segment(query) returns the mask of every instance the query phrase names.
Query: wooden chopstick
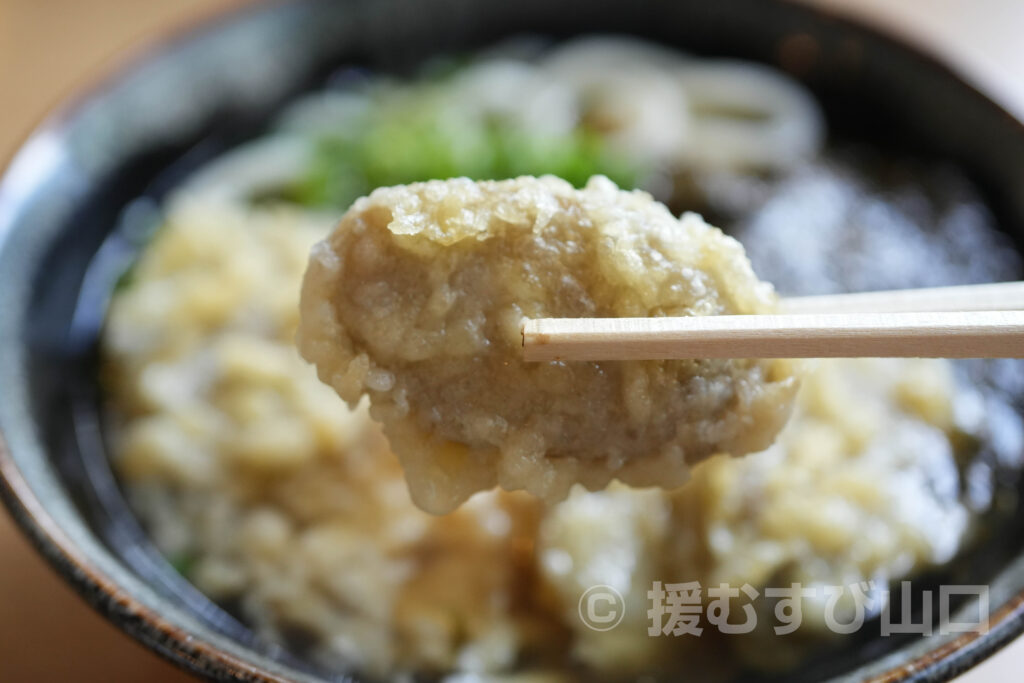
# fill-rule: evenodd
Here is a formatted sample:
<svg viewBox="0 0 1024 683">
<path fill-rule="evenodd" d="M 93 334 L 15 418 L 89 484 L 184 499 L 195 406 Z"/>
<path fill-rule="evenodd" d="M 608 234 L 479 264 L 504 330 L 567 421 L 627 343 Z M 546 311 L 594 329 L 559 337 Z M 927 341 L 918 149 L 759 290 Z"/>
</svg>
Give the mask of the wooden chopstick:
<svg viewBox="0 0 1024 683">
<path fill-rule="evenodd" d="M 986 310 L 948 311 L 948 306 L 969 307 L 984 298 L 971 299 L 971 292 L 984 292 L 986 304 L 1021 308 L 1022 283 L 936 289 L 889 293 L 810 297 L 782 307 L 788 312 L 780 315 L 763 315 L 632 318 L 538 319 L 525 321 L 523 329 L 524 359 L 528 361 L 577 360 L 623 360 L 713 358 L 905 357 L 988 358 L 1024 358 L 1024 310 Z M 872 304 L 886 312 L 810 313 L 815 307 L 830 306 L 831 310 L 847 311 Z M 933 310 L 902 311 L 901 306 L 920 305 Z"/>
</svg>

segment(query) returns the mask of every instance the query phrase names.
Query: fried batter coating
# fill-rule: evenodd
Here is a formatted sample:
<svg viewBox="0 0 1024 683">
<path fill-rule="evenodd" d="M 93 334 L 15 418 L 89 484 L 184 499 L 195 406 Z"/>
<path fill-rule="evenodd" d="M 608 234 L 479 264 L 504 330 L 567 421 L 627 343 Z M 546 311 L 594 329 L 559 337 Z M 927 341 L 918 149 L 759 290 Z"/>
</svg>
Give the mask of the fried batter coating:
<svg viewBox="0 0 1024 683">
<path fill-rule="evenodd" d="M 329 238 L 314 247 L 303 285 L 298 348 L 342 398 L 354 405 L 365 394 L 403 466 L 414 502 L 425 510 L 440 514 L 454 509 L 475 492 L 491 488 L 524 489 L 550 502 L 564 498 L 574 482 L 596 491 L 615 479 L 634 486 L 677 487 L 687 479 L 689 466 L 720 451 L 738 455 L 767 448 L 788 417 L 797 383 L 787 362 L 770 360 L 701 360 L 527 363 L 522 360 L 521 328 L 524 317 L 644 317 L 766 313 L 775 307 L 774 289 L 756 278 L 740 244 L 692 213 L 678 219 L 646 193 L 621 191 L 608 179 L 595 176 L 581 191 L 553 176 L 500 181 L 446 180 L 380 189 L 354 203 Z"/>
</svg>

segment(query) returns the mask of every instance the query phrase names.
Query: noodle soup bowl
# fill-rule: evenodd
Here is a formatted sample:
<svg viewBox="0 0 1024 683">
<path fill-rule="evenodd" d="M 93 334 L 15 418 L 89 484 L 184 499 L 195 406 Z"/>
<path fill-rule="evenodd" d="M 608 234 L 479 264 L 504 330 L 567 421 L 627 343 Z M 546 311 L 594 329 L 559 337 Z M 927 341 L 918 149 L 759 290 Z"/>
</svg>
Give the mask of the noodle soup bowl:
<svg viewBox="0 0 1024 683">
<path fill-rule="evenodd" d="M 108 239 L 118 224 L 144 220 L 183 176 L 219 153 L 259 134 L 287 101 L 324 83 L 340 64 L 358 62 L 384 72 L 408 73 L 434 55 L 473 51 L 510 35 L 537 34 L 556 40 L 587 33 L 629 33 L 698 54 L 735 56 L 776 65 L 803 81 L 820 99 L 832 130 L 951 159 L 967 170 L 983 189 L 1002 226 L 1020 247 L 1024 232 L 1024 127 L 999 107 L 936 60 L 893 38 L 833 16 L 775 0 L 671 0 L 478 3 L 465 0 L 384 0 L 380 2 L 302 2 L 262 5 L 231 14 L 184 34 L 82 95 L 34 132 L 9 165 L 0 188 L 0 494 L 14 518 L 42 555 L 95 609 L 151 649 L 196 674 L 214 680 L 334 680 L 337 676 L 256 635 L 247 625 L 186 582 L 156 550 L 126 504 L 108 462 L 97 379 L 97 340 L 113 284 L 92 266 L 99 260 L 131 259 L 136 245 Z M 859 638 L 835 656 L 787 674 L 786 680 L 946 680 L 989 656 L 1024 629 L 1024 511 L 990 529 L 958 575 L 988 587 L 988 630 L 895 639 Z"/>
</svg>

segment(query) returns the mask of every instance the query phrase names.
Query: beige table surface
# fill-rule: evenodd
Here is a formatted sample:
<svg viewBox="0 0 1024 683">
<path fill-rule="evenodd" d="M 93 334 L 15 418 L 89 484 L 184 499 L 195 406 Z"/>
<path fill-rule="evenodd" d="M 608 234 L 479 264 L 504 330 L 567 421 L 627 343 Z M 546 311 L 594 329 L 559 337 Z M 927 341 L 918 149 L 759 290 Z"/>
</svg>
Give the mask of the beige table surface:
<svg viewBox="0 0 1024 683">
<path fill-rule="evenodd" d="M 243 0 L 0 0 L 0 162 L 5 162 L 37 121 L 50 109 L 82 85 L 166 32 Z M 190 679 L 128 639 L 85 606 L 33 553 L 4 513 L 0 513 L 0 682 L 41 682 L 75 680 L 87 683 L 144 680 L 156 683 L 173 683 Z M 878 22 L 932 47 L 1024 119 L 1024 0 L 806 0 L 815 4 L 827 5 Z M 963 683 L 1020 680 L 1024 661 L 1024 638 L 959 680 Z"/>
</svg>

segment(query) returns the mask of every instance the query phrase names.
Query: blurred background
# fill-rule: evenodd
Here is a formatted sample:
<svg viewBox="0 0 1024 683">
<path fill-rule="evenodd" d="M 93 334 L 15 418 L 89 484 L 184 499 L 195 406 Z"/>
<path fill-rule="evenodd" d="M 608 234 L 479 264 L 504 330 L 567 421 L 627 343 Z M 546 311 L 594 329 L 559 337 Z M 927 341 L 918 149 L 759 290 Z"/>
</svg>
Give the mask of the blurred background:
<svg viewBox="0 0 1024 683">
<path fill-rule="evenodd" d="M 245 2 L 241 0 L 177 0 L 173 2 L 139 2 L 135 0 L 0 0 L 0 159 L 5 164 L 23 139 L 48 111 L 120 63 L 176 31 Z M 0 679 L 7 681 L 46 681 L 71 679 L 83 681 L 140 680 L 167 682 L 192 680 L 139 647 L 88 609 L 38 558 L 5 515 L 0 513 Z M 1019 38 L 1024 22 L 1024 2 L 1011 0 L 805 0 L 872 22 L 909 37 L 942 57 L 1016 115 L 1024 119 L 1024 43 Z M 1024 642 L 1020 640 L 961 680 L 969 682 L 1015 679 L 1024 659 Z"/>
</svg>

